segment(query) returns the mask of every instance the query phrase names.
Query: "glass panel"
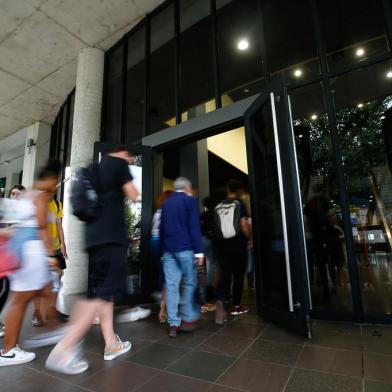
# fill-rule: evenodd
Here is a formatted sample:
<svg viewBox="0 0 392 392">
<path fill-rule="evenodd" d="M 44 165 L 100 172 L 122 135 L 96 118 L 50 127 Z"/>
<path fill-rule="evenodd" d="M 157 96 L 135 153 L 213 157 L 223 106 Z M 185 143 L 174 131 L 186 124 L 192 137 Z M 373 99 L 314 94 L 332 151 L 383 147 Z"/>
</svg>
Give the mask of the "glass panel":
<svg viewBox="0 0 392 392">
<path fill-rule="evenodd" d="M 339 66 L 353 64 L 376 55 L 387 52 L 388 48 L 384 25 L 383 8 L 380 0 L 332 0 L 328 1 L 318 1 L 319 13 L 320 21 L 330 70 L 334 70 Z"/>
<path fill-rule="evenodd" d="M 226 106 L 234 102 L 255 94 L 261 91 L 265 83 L 262 70 L 261 38 L 258 0 L 216 0 L 217 14 L 217 22 L 219 49 L 220 80 L 222 95 L 222 105 Z"/>
<path fill-rule="evenodd" d="M 333 81 L 334 93 L 340 145 L 350 200 L 351 220 L 364 307 L 365 313 L 392 313 L 392 238 L 391 234 L 392 212 L 392 176 L 391 172 L 392 156 L 392 127 L 391 118 L 392 96 L 392 79 L 390 73 L 390 62 L 370 66 L 361 70 L 343 75 Z"/>
<path fill-rule="evenodd" d="M 125 143 L 130 144 L 140 141 L 143 136 L 144 120 L 144 104 L 145 70 L 145 27 L 143 26 L 129 37 L 128 36 L 127 81 L 126 115 L 125 130 Z"/>
<path fill-rule="evenodd" d="M 180 2 L 181 58 L 181 108 L 183 121 L 199 116 L 211 111 L 215 110 L 213 65 L 212 54 L 213 54 L 210 9 L 210 0 L 184 0 Z"/>
<path fill-rule="evenodd" d="M 314 84 L 290 92 L 292 107 L 302 201 L 304 208 L 304 214 L 305 232 L 313 309 L 318 310 L 352 311 L 352 297 L 344 235 L 342 227 L 341 209 L 339 203 L 339 196 L 333 160 L 328 119 L 326 114 L 322 88 L 320 84 Z"/>
<path fill-rule="evenodd" d="M 253 117 L 251 126 L 253 162 L 253 175 L 255 179 L 255 195 L 257 207 L 257 216 L 253 216 L 255 237 L 259 238 L 258 249 L 259 257 L 263 259 L 259 261 L 262 272 L 262 282 L 265 304 L 275 308 L 288 310 L 288 292 L 286 276 L 285 251 L 282 220 L 282 208 L 280 200 L 280 191 L 279 187 L 273 123 L 271 112 L 271 105 L 269 101 Z M 252 212 L 255 214 L 255 207 Z"/>
<path fill-rule="evenodd" d="M 150 84 L 150 116 L 149 133 L 153 133 L 174 124 L 173 119 L 175 116 L 175 51 L 174 28 L 174 10 L 173 5 L 169 5 L 162 11 L 151 19 L 151 31 Z"/>
<path fill-rule="evenodd" d="M 105 103 L 104 141 L 111 142 L 119 142 L 120 135 L 121 121 L 122 91 L 122 60 L 123 48 L 121 44 L 108 55 L 107 68 L 108 66 L 107 75 L 107 81 Z"/>
<path fill-rule="evenodd" d="M 307 1 L 268 0 L 262 2 L 263 19 L 269 68 L 272 76 L 278 73 L 286 73 L 289 82 L 305 80 L 319 74 L 319 65 L 312 21 L 311 9 Z"/>
</svg>

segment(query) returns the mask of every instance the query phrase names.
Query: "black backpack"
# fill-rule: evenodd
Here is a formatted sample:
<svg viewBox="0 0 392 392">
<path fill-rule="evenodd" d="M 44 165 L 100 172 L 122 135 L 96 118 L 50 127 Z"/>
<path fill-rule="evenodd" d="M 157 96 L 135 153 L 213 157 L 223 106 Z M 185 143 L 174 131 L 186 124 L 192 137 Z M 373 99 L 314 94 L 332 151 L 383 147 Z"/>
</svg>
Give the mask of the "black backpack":
<svg viewBox="0 0 392 392">
<path fill-rule="evenodd" d="M 98 164 L 93 164 L 86 168 L 80 168 L 72 182 L 71 189 L 71 195 L 70 200 L 74 215 L 80 220 L 86 222 L 90 222 L 96 219 L 99 215 L 101 206 L 100 204 L 98 186 L 99 182 L 98 171 Z"/>
<path fill-rule="evenodd" d="M 240 233 L 241 229 L 241 205 L 239 201 L 235 199 L 227 199 L 222 201 L 215 207 L 214 212 L 215 227 L 216 237 L 219 239 L 228 239 L 236 237 Z"/>
</svg>

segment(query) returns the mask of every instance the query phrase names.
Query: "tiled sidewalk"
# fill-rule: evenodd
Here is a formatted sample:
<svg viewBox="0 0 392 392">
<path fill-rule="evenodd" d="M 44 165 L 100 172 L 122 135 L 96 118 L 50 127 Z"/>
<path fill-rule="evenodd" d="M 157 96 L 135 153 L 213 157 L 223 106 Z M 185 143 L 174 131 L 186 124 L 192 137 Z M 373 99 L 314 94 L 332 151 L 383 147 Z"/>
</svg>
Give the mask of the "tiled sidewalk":
<svg viewBox="0 0 392 392">
<path fill-rule="evenodd" d="M 201 329 L 192 334 L 182 334 L 176 339 L 168 339 L 166 328 L 158 323 L 154 317 L 144 321 L 118 325 L 117 330 L 121 337 L 132 341 L 134 347 L 126 357 L 110 362 L 103 361 L 103 346 L 98 327 L 94 327 L 85 343 L 86 355 L 90 363 L 90 370 L 77 376 L 62 376 L 45 370 L 44 365 L 49 349 L 37 349 L 38 359 L 26 366 L 0 368 L 0 391 L 25 392 L 78 392 L 87 391 L 108 392 L 136 391 L 145 392 L 230 392 L 234 391 L 281 392 L 392 392 L 392 328 L 360 326 L 350 324 L 316 321 L 314 325 L 314 337 L 312 341 L 308 341 L 265 323 L 253 313 L 238 318 L 221 328 L 214 325 L 211 314 L 205 317 Z"/>
</svg>

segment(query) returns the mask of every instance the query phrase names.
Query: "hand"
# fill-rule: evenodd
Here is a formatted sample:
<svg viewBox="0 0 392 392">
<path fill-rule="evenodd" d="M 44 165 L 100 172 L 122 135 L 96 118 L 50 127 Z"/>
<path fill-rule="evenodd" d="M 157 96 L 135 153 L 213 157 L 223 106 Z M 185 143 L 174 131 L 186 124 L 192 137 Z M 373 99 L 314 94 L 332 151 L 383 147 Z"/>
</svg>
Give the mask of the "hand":
<svg viewBox="0 0 392 392">
<path fill-rule="evenodd" d="M 204 262 L 204 257 L 197 257 L 196 259 L 195 257 L 195 262 L 196 266 L 202 266 Z"/>
<path fill-rule="evenodd" d="M 60 268 L 59 264 L 59 260 L 55 257 L 48 257 L 48 262 L 50 267 L 54 269 L 58 269 Z"/>
<path fill-rule="evenodd" d="M 65 244 L 62 244 L 61 247 L 61 252 L 64 258 L 68 258 L 67 252 Z"/>
</svg>

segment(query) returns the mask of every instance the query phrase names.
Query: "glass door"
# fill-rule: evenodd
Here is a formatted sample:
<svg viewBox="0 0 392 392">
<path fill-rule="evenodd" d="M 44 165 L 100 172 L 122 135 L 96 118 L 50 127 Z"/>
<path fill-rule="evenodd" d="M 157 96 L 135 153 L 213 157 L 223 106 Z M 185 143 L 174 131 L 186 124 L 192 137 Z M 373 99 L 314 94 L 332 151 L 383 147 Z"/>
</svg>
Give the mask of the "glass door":
<svg viewBox="0 0 392 392">
<path fill-rule="evenodd" d="M 311 301 L 309 290 L 309 282 L 301 200 L 290 104 L 283 76 L 273 80 L 245 113 L 244 117 L 245 121 L 252 205 L 253 231 L 257 287 L 258 310 L 266 320 L 296 332 L 304 336 L 311 337 L 310 318 Z"/>
<path fill-rule="evenodd" d="M 133 182 L 139 193 L 138 199 L 134 204 L 125 199 L 124 203 L 126 227 L 129 241 L 128 254 L 128 275 L 129 292 L 132 296 L 134 301 L 141 301 L 149 296 L 153 288 L 155 268 L 150 261 L 149 252 L 149 245 L 148 241 L 152 218 L 153 198 L 153 165 L 152 148 L 144 146 L 129 146 L 129 151 L 133 157 L 133 163 L 128 167 L 133 177 Z M 115 144 L 102 142 L 96 142 L 94 148 L 94 161 L 99 162 L 102 158 Z"/>
</svg>

